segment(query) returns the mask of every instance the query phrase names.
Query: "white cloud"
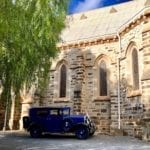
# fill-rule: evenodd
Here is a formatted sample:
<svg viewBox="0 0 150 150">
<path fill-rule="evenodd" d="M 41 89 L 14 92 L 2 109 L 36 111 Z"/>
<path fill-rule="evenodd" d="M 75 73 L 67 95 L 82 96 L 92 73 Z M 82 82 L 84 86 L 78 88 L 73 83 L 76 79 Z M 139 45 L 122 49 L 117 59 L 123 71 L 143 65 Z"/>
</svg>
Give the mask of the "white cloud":
<svg viewBox="0 0 150 150">
<path fill-rule="evenodd" d="M 84 2 L 80 2 L 77 6 L 73 11 L 76 12 L 81 12 L 89 10 L 96 8 L 101 5 L 102 5 L 102 0 L 85 0 Z"/>
</svg>

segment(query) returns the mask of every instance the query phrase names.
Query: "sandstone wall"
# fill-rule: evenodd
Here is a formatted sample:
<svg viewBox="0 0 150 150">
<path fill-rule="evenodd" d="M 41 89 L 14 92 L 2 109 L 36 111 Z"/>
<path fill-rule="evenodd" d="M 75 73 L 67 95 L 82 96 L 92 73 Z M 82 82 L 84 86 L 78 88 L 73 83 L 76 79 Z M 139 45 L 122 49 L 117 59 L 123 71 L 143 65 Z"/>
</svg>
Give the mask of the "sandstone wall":
<svg viewBox="0 0 150 150">
<path fill-rule="evenodd" d="M 91 46 L 87 48 L 83 49 L 84 57 L 85 71 L 85 75 L 82 94 L 82 111 L 89 114 L 96 124 L 97 126 L 98 132 L 103 133 L 109 133 L 110 131 L 110 126 L 111 124 L 115 124 L 116 121 L 117 123 L 117 112 L 114 112 L 114 106 L 117 100 L 117 99 L 113 97 L 115 96 L 117 91 L 116 86 L 117 82 L 116 73 L 117 68 L 116 63 L 116 58 L 118 47 L 118 43 L 114 41 L 115 42 L 99 44 L 95 46 Z M 101 59 L 105 59 L 107 63 L 108 81 L 108 96 L 99 96 L 99 68 L 98 64 Z M 112 122 L 111 117 L 113 117 L 113 121 Z M 112 103 L 113 99 L 115 103 Z"/>
<path fill-rule="evenodd" d="M 143 139 L 148 140 L 150 141 L 150 19 L 148 18 L 144 23 L 142 35 L 143 45 L 143 73 L 141 79 L 142 95 L 143 110 L 144 112 L 142 120 L 143 138 Z"/>
<path fill-rule="evenodd" d="M 149 118 L 150 111 L 149 107 L 150 103 L 150 96 L 147 91 L 150 91 L 149 84 L 149 77 L 148 77 L 150 65 L 149 60 L 150 62 L 150 56 L 149 52 L 150 52 L 149 46 L 150 40 L 149 32 L 144 32 L 143 34 L 143 29 L 145 25 L 146 20 L 140 24 L 135 26 L 121 37 L 121 43 L 122 47 L 121 56 L 121 60 L 120 64 L 121 68 L 121 120 L 121 127 L 126 134 L 135 136 L 141 138 L 143 138 L 144 133 L 143 118 L 147 116 Z M 139 90 L 134 91 L 132 85 L 132 74 L 131 69 L 132 65 L 130 61 L 131 57 L 132 56 L 128 55 L 128 50 L 129 52 L 128 45 L 133 42 L 136 46 L 138 50 L 139 71 Z"/>
</svg>

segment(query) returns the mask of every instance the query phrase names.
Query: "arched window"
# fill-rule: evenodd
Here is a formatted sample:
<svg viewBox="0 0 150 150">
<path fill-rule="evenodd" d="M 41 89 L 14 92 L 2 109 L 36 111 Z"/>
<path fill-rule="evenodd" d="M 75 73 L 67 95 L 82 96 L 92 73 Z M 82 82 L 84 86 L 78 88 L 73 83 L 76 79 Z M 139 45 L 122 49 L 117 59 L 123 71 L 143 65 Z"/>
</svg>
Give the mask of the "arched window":
<svg viewBox="0 0 150 150">
<path fill-rule="evenodd" d="M 99 87 L 100 91 L 99 92 L 100 96 L 107 96 L 107 71 L 106 64 L 104 60 L 103 59 L 100 63 L 100 67 L 99 72 L 100 79 L 99 81 L 100 89 Z"/>
<path fill-rule="evenodd" d="M 136 49 L 133 49 L 132 54 L 132 70 L 133 84 L 133 89 L 135 90 L 139 89 L 139 72 L 138 57 L 138 53 Z"/>
<path fill-rule="evenodd" d="M 63 64 L 60 69 L 60 97 L 66 97 L 66 88 L 67 74 L 67 70 L 65 65 Z"/>
</svg>

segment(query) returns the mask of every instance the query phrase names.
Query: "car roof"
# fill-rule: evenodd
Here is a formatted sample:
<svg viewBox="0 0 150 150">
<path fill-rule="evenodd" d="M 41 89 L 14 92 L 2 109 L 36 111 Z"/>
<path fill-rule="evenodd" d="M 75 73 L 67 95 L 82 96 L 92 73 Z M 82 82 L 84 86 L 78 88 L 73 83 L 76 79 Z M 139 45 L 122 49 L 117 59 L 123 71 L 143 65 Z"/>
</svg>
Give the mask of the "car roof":
<svg viewBox="0 0 150 150">
<path fill-rule="evenodd" d="M 37 107 L 31 107 L 30 110 L 33 109 L 31 110 L 35 109 L 33 110 L 40 109 L 61 109 L 65 110 L 66 109 L 70 109 L 70 107 L 58 107 L 54 106 L 56 107 L 52 107 L 46 106 L 47 107 L 39 106 Z"/>
</svg>

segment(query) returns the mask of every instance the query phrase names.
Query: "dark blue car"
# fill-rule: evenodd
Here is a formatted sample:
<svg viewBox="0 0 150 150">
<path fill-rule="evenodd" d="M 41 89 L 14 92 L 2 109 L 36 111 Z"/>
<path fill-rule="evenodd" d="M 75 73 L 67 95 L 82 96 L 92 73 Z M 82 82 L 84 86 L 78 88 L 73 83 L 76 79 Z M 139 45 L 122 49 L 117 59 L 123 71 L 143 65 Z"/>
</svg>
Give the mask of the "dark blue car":
<svg viewBox="0 0 150 150">
<path fill-rule="evenodd" d="M 44 133 L 75 133 L 76 137 L 79 139 L 86 139 L 90 136 L 92 136 L 95 132 L 95 126 L 92 122 L 90 118 L 86 115 L 71 115 L 70 112 L 70 107 L 37 107 L 35 108 L 31 108 L 29 111 L 29 116 L 23 117 L 23 124 L 25 129 L 30 132 L 31 137 L 32 137 L 36 138 L 41 136 Z"/>
</svg>

